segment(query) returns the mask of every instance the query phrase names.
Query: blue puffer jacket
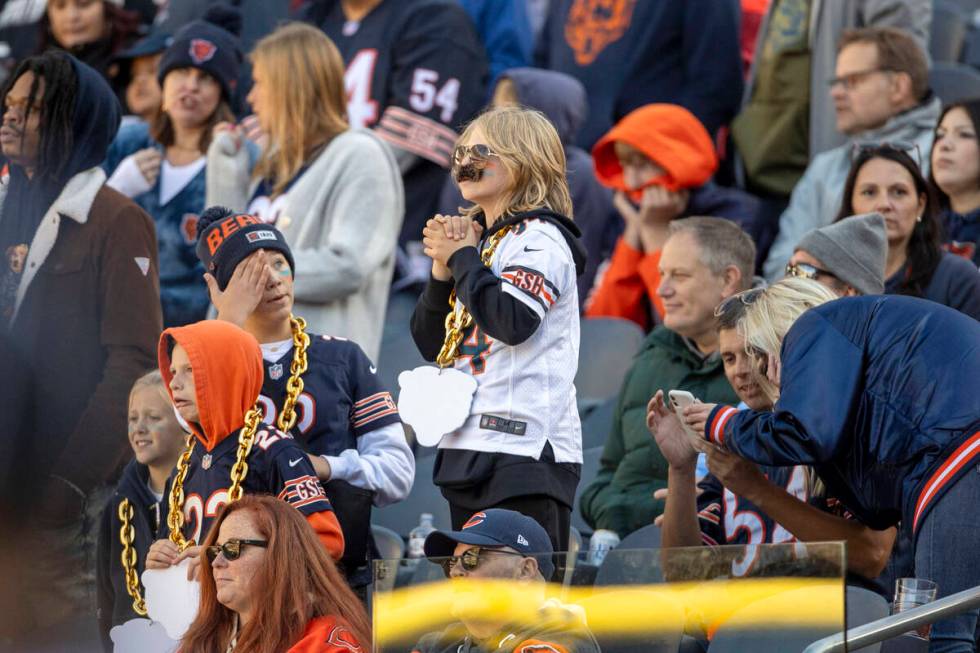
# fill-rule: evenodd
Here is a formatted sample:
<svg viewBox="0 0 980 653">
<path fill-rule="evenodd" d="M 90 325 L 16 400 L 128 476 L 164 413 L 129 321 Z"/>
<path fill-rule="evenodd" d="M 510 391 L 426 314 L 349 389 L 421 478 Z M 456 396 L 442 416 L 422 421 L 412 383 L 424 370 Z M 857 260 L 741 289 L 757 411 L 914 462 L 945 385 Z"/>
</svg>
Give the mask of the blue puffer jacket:
<svg viewBox="0 0 980 653">
<path fill-rule="evenodd" d="M 750 460 L 767 465 L 814 465 L 830 494 L 840 499 L 864 524 L 881 529 L 902 520 L 904 528 L 915 531 L 928 510 L 954 482 L 980 460 L 980 396 L 976 381 L 980 363 L 980 323 L 955 310 L 926 300 L 901 296 L 871 296 L 839 299 L 804 313 L 788 331 L 782 346 L 781 394 L 773 412 L 737 411 L 729 406 L 718 406 L 710 413 L 705 432 L 707 438 Z"/>
</svg>

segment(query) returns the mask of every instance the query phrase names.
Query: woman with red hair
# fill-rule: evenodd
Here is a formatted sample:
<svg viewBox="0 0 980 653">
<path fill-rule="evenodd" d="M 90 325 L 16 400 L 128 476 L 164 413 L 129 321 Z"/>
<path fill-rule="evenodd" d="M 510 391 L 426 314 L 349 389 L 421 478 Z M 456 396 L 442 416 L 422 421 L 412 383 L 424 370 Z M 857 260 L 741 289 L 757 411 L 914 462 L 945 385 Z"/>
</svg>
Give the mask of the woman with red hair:
<svg viewBox="0 0 980 653">
<path fill-rule="evenodd" d="M 245 495 L 240 500 L 223 506 L 204 542 L 207 563 L 201 566 L 200 604 L 197 616 L 182 640 L 180 653 L 210 653 L 226 651 L 248 651 L 252 653 L 345 653 L 371 651 L 370 623 L 362 604 L 352 592 L 314 532 L 297 510 L 273 496 Z"/>
</svg>

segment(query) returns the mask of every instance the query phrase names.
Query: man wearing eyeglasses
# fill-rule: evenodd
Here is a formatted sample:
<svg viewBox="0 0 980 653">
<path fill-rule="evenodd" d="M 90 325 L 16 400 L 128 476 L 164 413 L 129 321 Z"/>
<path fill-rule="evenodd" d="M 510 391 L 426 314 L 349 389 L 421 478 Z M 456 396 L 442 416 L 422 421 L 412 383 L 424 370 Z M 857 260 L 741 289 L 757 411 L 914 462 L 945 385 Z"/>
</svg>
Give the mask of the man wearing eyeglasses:
<svg viewBox="0 0 980 653">
<path fill-rule="evenodd" d="M 909 33 L 893 28 L 864 28 L 845 31 L 839 43 L 835 77 L 827 81 L 834 105 L 837 131 L 849 137 L 850 142 L 813 157 L 803 177 L 793 190 L 789 205 L 780 218 L 778 235 L 770 250 L 764 268 L 765 277 L 771 281 L 781 277 L 795 245 L 808 231 L 831 223 L 838 207 L 854 149 L 864 143 L 899 143 L 913 151 L 929 153 L 941 103 L 928 89 L 928 65 L 924 51 Z"/>
<path fill-rule="evenodd" d="M 518 512 L 504 509 L 488 509 L 473 514 L 459 531 L 435 531 L 426 538 L 424 549 L 426 556 L 441 564 L 447 578 L 511 580 L 522 587 L 521 592 L 527 601 L 542 604 L 541 616 L 532 624 L 513 624 L 484 615 L 479 620 L 463 616 L 459 623 L 451 625 L 442 632 L 425 635 L 413 649 L 413 653 L 480 653 L 484 652 L 509 653 L 598 653 L 599 647 L 582 619 L 573 612 L 545 599 L 545 578 L 550 578 L 554 571 L 552 544 L 547 532 L 533 519 Z"/>
</svg>

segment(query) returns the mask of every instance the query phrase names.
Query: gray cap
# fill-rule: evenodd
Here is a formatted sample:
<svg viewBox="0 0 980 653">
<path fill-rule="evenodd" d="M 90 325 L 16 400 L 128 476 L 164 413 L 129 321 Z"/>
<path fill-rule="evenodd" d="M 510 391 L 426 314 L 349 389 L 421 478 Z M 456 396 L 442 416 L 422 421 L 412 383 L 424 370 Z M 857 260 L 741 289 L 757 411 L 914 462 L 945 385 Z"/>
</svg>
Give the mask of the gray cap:
<svg viewBox="0 0 980 653">
<path fill-rule="evenodd" d="M 803 250 L 819 260 L 829 272 L 864 295 L 882 294 L 884 290 L 884 279 L 888 246 L 884 218 L 878 213 L 869 213 L 849 217 L 824 227 L 812 230 L 801 239 L 794 251 Z"/>
</svg>

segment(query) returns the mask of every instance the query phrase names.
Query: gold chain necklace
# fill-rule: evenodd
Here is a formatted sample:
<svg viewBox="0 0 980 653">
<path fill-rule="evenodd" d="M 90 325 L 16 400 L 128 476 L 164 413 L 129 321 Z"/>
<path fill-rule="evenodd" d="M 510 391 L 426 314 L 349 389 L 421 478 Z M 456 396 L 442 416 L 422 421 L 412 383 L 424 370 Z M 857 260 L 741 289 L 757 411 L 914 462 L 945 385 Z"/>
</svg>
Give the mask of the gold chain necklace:
<svg viewBox="0 0 980 653">
<path fill-rule="evenodd" d="M 463 338 L 463 331 L 473 323 L 472 316 L 463 304 L 458 311 L 455 288 L 450 295 L 449 301 L 450 311 L 445 320 L 446 336 L 442 347 L 436 359 L 436 363 L 442 368 L 452 365 L 458 355 L 458 350 Z M 512 230 L 515 225 L 509 225 L 496 232 L 488 239 L 487 243 L 480 256 L 484 266 L 490 267 L 496 250 L 504 236 Z"/>
<path fill-rule="evenodd" d="M 305 331 L 306 323 L 303 318 L 291 316 L 290 321 L 293 335 L 294 355 L 290 370 L 291 375 L 287 383 L 287 392 L 282 411 L 277 421 L 278 428 L 287 433 L 295 424 L 297 419 L 295 405 L 304 388 L 304 383 L 301 376 L 307 370 L 308 362 L 306 353 L 311 339 Z M 183 484 L 188 471 L 190 458 L 195 444 L 195 437 L 191 434 L 187 440 L 186 447 L 177 464 L 177 470 L 169 497 L 168 525 L 170 529 L 170 538 L 181 551 L 194 543 L 184 538 L 182 531 L 184 522 L 182 506 L 184 501 Z M 261 409 L 256 405 L 246 413 L 245 424 L 239 434 L 239 442 L 236 461 L 231 471 L 232 483 L 229 490 L 229 502 L 238 501 L 244 493 L 241 485 L 248 471 L 247 457 L 250 452 L 262 415 Z"/>
<path fill-rule="evenodd" d="M 141 595 L 139 580 L 136 572 L 137 554 L 133 544 L 135 537 L 135 531 L 131 521 L 134 515 L 134 510 L 129 500 L 124 498 L 120 503 L 118 509 L 118 516 L 122 524 L 119 535 L 122 546 L 121 560 L 124 570 L 127 593 L 133 599 L 132 608 L 139 616 L 146 616 L 147 612 L 144 600 Z"/>
</svg>

